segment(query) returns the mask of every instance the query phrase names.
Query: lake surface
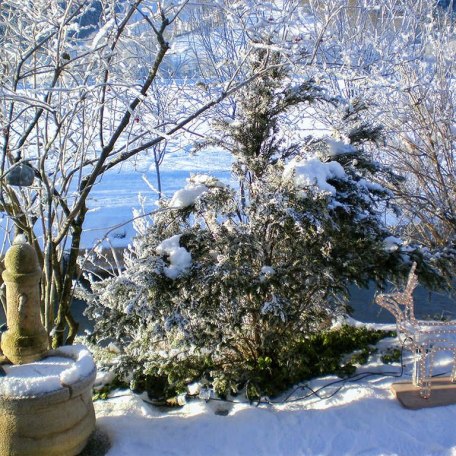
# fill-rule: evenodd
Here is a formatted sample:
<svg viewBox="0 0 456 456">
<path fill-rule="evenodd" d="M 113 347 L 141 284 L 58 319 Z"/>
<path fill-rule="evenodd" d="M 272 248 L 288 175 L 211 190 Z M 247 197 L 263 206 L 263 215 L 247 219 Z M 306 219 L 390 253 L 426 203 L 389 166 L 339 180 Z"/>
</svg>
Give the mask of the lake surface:
<svg viewBox="0 0 456 456">
<path fill-rule="evenodd" d="M 414 292 L 415 312 L 418 319 L 438 319 L 443 317 L 449 319 L 456 319 L 456 300 L 454 296 L 452 297 L 441 293 L 431 292 L 422 287 L 418 287 Z M 375 287 L 368 289 L 363 289 L 353 286 L 350 291 L 351 293 L 350 305 L 353 309 L 352 317 L 359 321 L 369 323 L 395 323 L 394 317 L 387 311 L 374 303 Z M 79 300 L 74 300 L 73 305 L 73 315 L 80 324 L 80 328 L 79 333 L 83 335 L 85 330 L 90 330 L 92 326 L 90 321 L 83 314 L 85 307 L 85 303 Z M 6 321 L 2 310 L 0 318 L 0 324 Z"/>
<path fill-rule="evenodd" d="M 83 248 L 90 248 L 98 239 L 103 238 L 106 232 L 111 229 L 111 245 L 125 247 L 135 234 L 131 223 L 125 223 L 132 217 L 132 208 L 139 208 L 138 193 L 142 194 L 147 200 L 145 211 L 155 209 L 156 194 L 143 180 L 144 175 L 155 185 L 154 167 L 151 162 L 143 161 L 138 169 L 125 169 L 120 172 L 113 172 L 106 174 L 93 190 L 88 205 L 90 209 L 83 235 Z M 228 153 L 214 152 L 201 153 L 196 157 L 189 158 L 188 152 L 184 150 L 169 154 L 162 167 L 161 173 L 167 196 L 171 196 L 175 191 L 185 186 L 186 180 L 193 173 L 207 173 L 226 183 L 230 183 L 231 177 L 229 170 L 232 158 Z M 431 293 L 419 286 L 415 292 L 415 308 L 417 318 L 444 318 L 456 319 L 456 299 L 439 293 Z M 352 287 L 350 305 L 353 309 L 353 317 L 361 322 L 393 323 L 394 319 L 392 315 L 374 303 L 375 288 L 363 289 Z M 74 317 L 80 324 L 80 333 L 92 325 L 83 314 L 85 303 L 76 300 L 73 304 Z M 5 321 L 4 312 L 0 310 L 0 323 Z M 112 230 L 117 224 L 118 228 Z"/>
<path fill-rule="evenodd" d="M 414 293 L 414 304 L 416 317 L 420 319 L 438 319 L 442 318 L 451 319 L 456 319 L 456 298 L 443 293 L 431 292 L 423 287 L 419 286 Z M 350 291 L 351 297 L 349 304 L 354 310 L 352 315 L 356 320 L 364 322 L 385 323 L 394 323 L 396 319 L 386 310 L 374 303 L 374 296 L 376 291 L 374 285 L 369 289 L 363 289 L 353 286 Z"/>
</svg>

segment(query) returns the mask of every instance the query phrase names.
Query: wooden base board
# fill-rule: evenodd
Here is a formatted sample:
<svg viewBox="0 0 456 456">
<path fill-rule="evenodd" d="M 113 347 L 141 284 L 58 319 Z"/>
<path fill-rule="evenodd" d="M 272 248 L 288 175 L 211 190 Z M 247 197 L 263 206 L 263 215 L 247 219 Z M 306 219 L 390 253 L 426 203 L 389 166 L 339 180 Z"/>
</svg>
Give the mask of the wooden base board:
<svg viewBox="0 0 456 456">
<path fill-rule="evenodd" d="M 435 407 L 456 404 L 456 383 L 452 383 L 449 377 L 436 377 L 432 379 L 431 396 L 427 399 L 422 398 L 419 393 L 419 388 L 413 385 L 412 382 L 400 382 L 392 384 L 391 388 L 396 397 L 403 407 L 415 410 L 423 408 Z"/>
</svg>

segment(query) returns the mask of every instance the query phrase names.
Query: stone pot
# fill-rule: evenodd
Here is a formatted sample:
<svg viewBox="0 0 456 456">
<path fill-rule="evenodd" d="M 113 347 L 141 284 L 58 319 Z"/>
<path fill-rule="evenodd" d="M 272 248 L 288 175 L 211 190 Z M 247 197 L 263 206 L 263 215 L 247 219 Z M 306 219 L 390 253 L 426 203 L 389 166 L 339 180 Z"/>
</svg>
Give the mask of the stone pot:
<svg viewBox="0 0 456 456">
<path fill-rule="evenodd" d="M 95 366 L 88 351 L 81 357 L 83 346 L 77 347 L 64 347 L 50 352 L 48 357 L 39 362 L 17 366 L 5 366 L 6 375 L 0 381 L 0 456 L 76 456 L 82 451 L 95 428 L 95 416 L 92 398 L 92 388 L 96 374 Z M 46 362 L 51 366 L 63 358 L 74 362 L 66 370 L 70 375 L 65 374 L 65 368 L 55 376 L 46 376 Z M 37 377 L 29 377 L 29 372 L 38 372 Z M 40 386 L 40 375 L 47 386 Z M 25 377 L 20 377 L 23 370 Z M 51 369 L 56 370 L 55 366 Z"/>
</svg>

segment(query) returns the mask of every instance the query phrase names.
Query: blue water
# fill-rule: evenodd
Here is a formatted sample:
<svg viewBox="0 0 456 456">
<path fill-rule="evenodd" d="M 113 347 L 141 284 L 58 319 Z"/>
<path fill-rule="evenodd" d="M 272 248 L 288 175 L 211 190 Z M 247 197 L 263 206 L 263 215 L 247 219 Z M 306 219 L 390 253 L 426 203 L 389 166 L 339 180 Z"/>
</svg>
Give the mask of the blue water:
<svg viewBox="0 0 456 456">
<path fill-rule="evenodd" d="M 414 297 L 415 316 L 420 319 L 437 319 L 441 318 L 456 319 L 456 297 L 443 293 L 432 292 L 420 286 L 415 290 Z M 374 303 L 374 296 L 376 291 L 374 286 L 368 289 L 363 289 L 353 286 L 350 291 L 351 293 L 350 305 L 354 310 L 352 315 L 355 319 L 363 322 L 386 323 L 395 323 L 394 317 L 386 310 Z"/>
<path fill-rule="evenodd" d="M 141 180 L 142 172 L 126 173 L 113 173 L 103 178 L 93 190 L 88 205 L 93 211 L 88 213 L 86 228 L 84 233 L 83 247 L 90 247 L 96 239 L 102 238 L 109 229 L 119 224 L 119 227 L 109 233 L 116 245 L 126 246 L 134 234 L 132 223 L 122 224 L 131 217 L 131 212 L 134 207 L 139 208 L 138 191 L 147 198 L 146 212 L 155 209 L 156 194 Z M 415 292 L 415 301 L 416 317 L 421 318 L 444 318 L 456 319 L 456 298 L 444 294 L 431 292 L 419 286 Z M 395 323 L 392 315 L 374 303 L 375 287 L 368 289 L 360 289 L 354 286 L 350 289 L 351 297 L 349 304 L 353 309 L 352 317 L 363 322 L 386 323 Z M 162 177 L 165 188 L 166 195 L 170 196 L 177 190 L 185 186 L 186 180 L 195 170 L 184 169 L 181 162 L 176 167 L 168 166 L 162 170 Z M 230 172 L 222 169 L 226 166 L 224 158 L 220 157 L 221 169 L 214 169 L 214 160 L 201 160 L 196 172 L 211 174 L 226 183 L 230 183 Z M 84 303 L 75 300 L 73 307 L 75 317 L 81 324 L 80 331 L 90 328 L 90 323 L 83 315 Z M 150 171 L 144 173 L 151 182 L 156 185 L 154 173 Z M 3 313 L 0 309 L 0 322 L 4 321 Z"/>
<path fill-rule="evenodd" d="M 415 292 L 414 297 L 416 317 L 420 319 L 445 317 L 451 319 L 456 319 L 456 299 L 444 294 L 431 292 L 422 287 L 418 287 Z M 395 323 L 394 317 L 384 309 L 374 303 L 375 288 L 365 289 L 360 289 L 356 287 L 352 287 L 350 305 L 354 310 L 352 317 L 359 321 L 370 323 Z M 86 329 L 90 329 L 91 325 L 90 321 L 83 315 L 85 304 L 80 301 L 73 302 L 73 309 L 74 315 L 80 324 L 80 334 Z"/>
<path fill-rule="evenodd" d="M 456 299 L 445 294 L 440 293 L 430 292 L 422 287 L 418 287 L 415 292 L 414 297 L 416 317 L 420 319 L 432 318 L 434 319 L 444 317 L 450 319 L 456 319 Z M 374 303 L 375 288 L 365 289 L 361 289 L 354 286 L 351 289 L 351 298 L 349 303 L 353 310 L 352 317 L 361 322 L 374 323 L 395 323 L 393 316 L 383 308 Z M 85 307 L 85 303 L 79 300 L 74 300 L 72 307 L 74 317 L 80 323 L 79 333 L 83 335 L 85 330 L 90 330 L 92 326 L 90 321 L 83 314 Z M 0 324 L 4 322 L 5 318 L 2 310 L 0 310 Z"/>
</svg>

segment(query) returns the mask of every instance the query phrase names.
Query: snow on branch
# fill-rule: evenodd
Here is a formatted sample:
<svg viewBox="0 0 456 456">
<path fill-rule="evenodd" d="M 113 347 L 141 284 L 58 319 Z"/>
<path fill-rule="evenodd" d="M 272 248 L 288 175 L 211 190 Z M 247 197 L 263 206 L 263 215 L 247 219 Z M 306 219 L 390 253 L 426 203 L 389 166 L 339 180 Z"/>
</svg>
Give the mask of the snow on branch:
<svg viewBox="0 0 456 456">
<path fill-rule="evenodd" d="M 48 104 L 40 100 L 15 93 L 13 94 L 5 93 L 3 89 L 0 93 L 0 100 L 3 100 L 27 104 L 34 107 L 38 107 L 51 112 L 55 112 L 54 108 Z"/>
<path fill-rule="evenodd" d="M 336 194 L 336 188 L 327 182 L 329 179 L 344 179 L 346 174 L 341 164 L 334 161 L 324 163 L 319 159 L 314 157 L 309 159 L 301 160 L 293 160 L 288 164 L 286 166 L 283 175 L 285 180 L 293 179 L 296 186 L 300 188 L 311 187 L 316 187 L 317 191 L 321 193 L 328 193 L 332 195 Z"/>
<path fill-rule="evenodd" d="M 156 249 L 157 254 L 165 256 L 169 262 L 169 266 L 164 267 L 164 274 L 171 279 L 175 279 L 189 269 L 192 263 L 191 253 L 186 250 L 185 248 L 180 246 L 180 241 L 181 235 L 176 235 L 166 239 L 159 244 Z"/>
</svg>

